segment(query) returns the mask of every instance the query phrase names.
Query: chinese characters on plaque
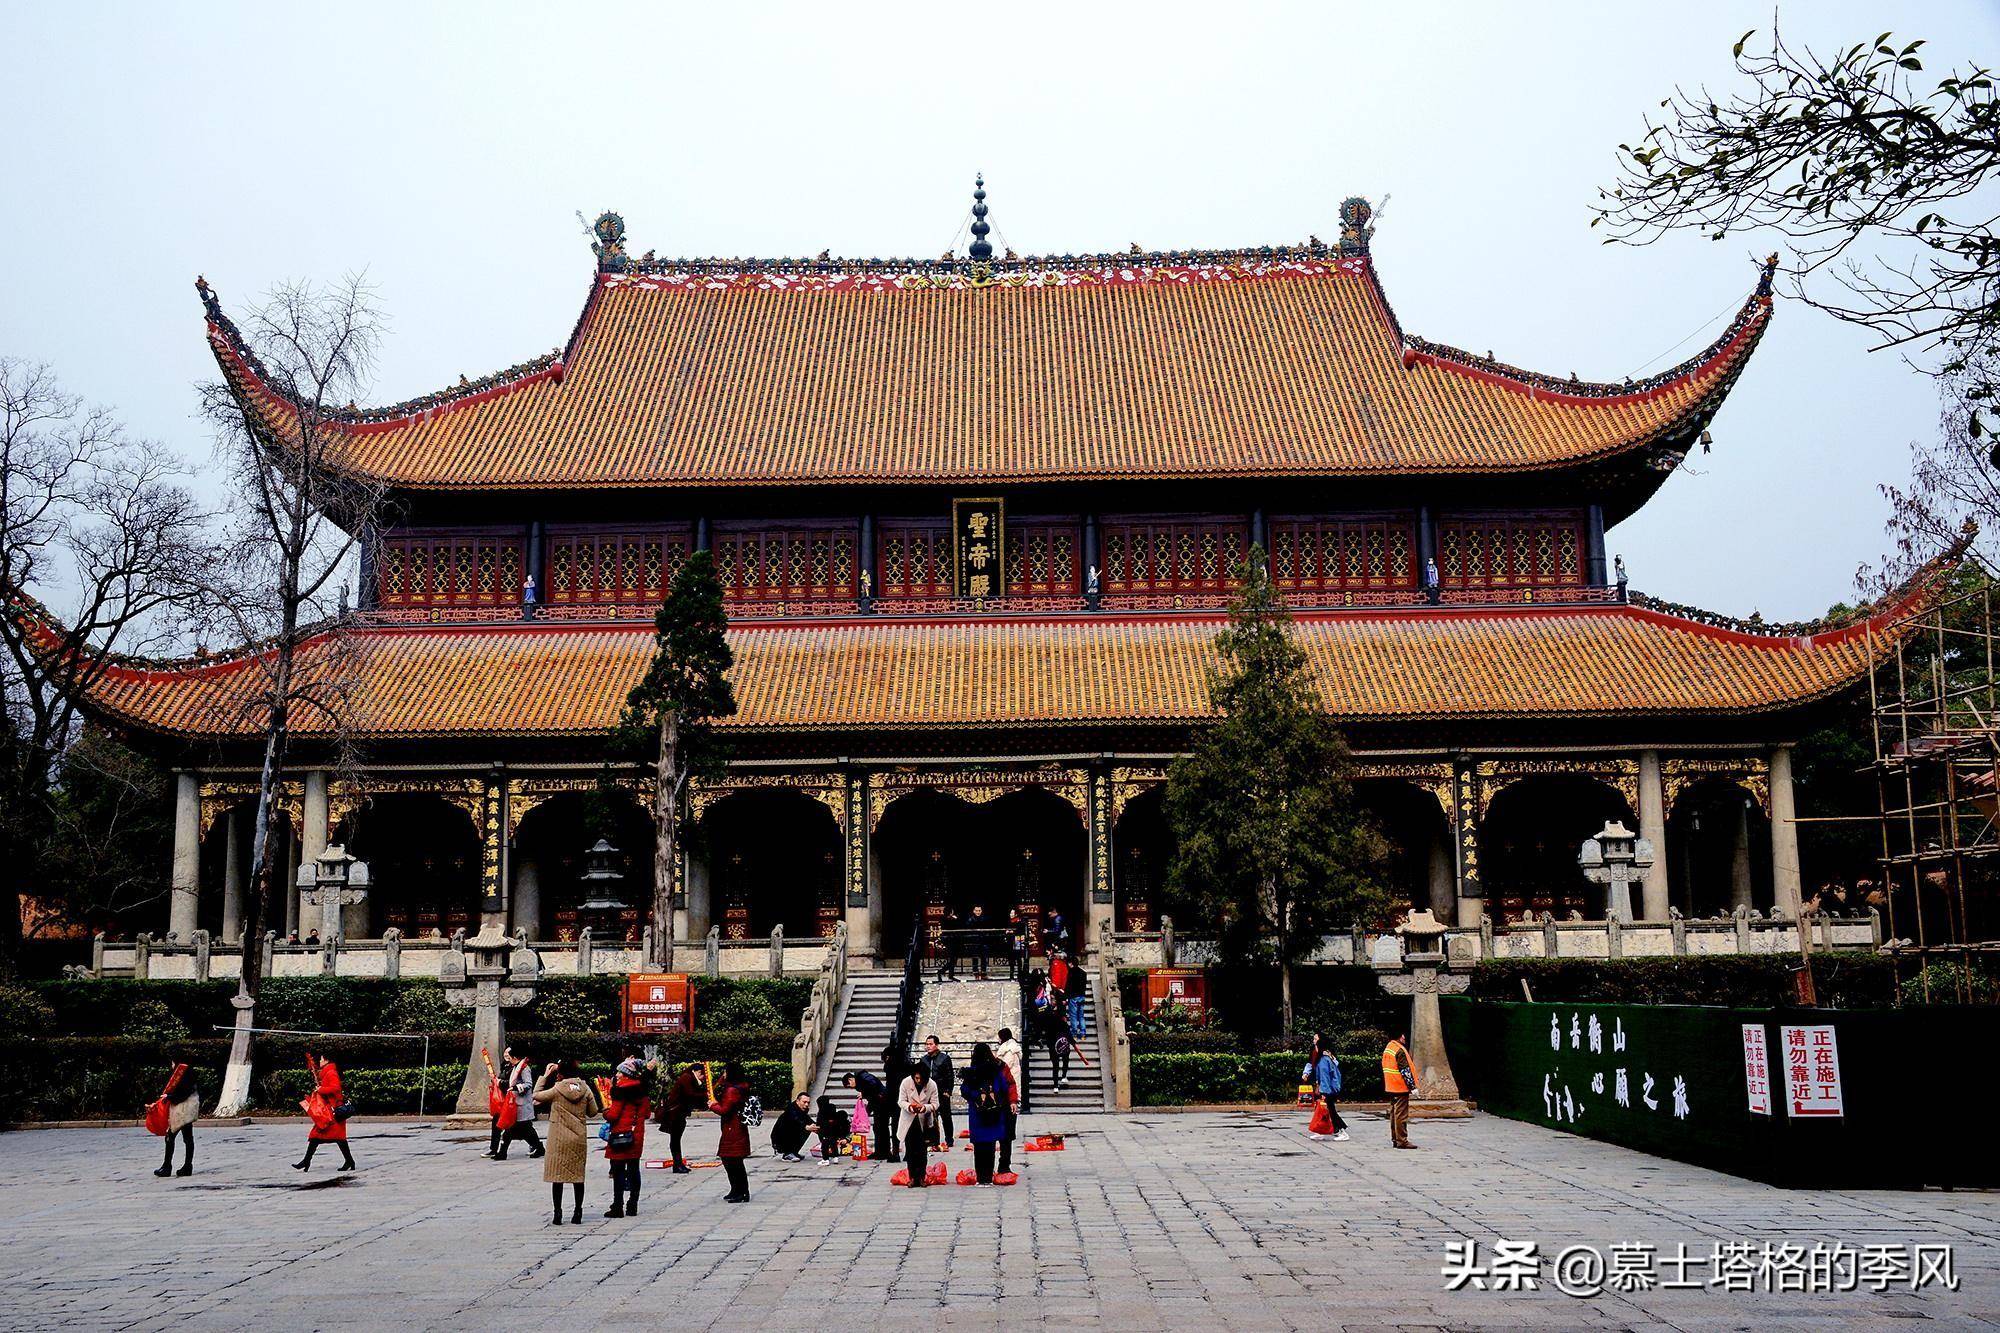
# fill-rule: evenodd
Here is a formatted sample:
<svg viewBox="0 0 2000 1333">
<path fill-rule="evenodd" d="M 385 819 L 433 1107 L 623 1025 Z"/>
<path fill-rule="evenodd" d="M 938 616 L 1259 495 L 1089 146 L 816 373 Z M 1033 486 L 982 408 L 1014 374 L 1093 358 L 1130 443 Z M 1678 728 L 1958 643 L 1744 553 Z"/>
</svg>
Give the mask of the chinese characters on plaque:
<svg viewBox="0 0 2000 1333">
<path fill-rule="evenodd" d="M 1764 1026 L 1760 1023 L 1741 1025 L 1744 1066 L 1749 1112 L 1768 1116 L 1773 1113 L 1767 1039 Z"/>
<path fill-rule="evenodd" d="M 1577 1010 L 1568 1012 L 1566 1025 L 1562 1013 L 1550 1013 L 1549 1044 L 1556 1059 L 1541 1081 L 1544 1115 L 1556 1124 L 1576 1124 L 1594 1104 L 1613 1117 L 1638 1109 L 1685 1121 L 1693 1115 L 1688 1082 L 1682 1073 L 1657 1076 L 1645 1068 L 1638 1052 L 1627 1052 L 1628 1036 L 1618 1015 L 1608 1029 L 1597 1014 Z"/>
<path fill-rule="evenodd" d="M 973 599 L 996 598 L 1004 593 L 1004 501 L 996 499 L 957 499 L 953 501 L 953 543 L 954 591 L 956 596 Z"/>
<path fill-rule="evenodd" d="M 1780 1026 L 1790 1117 L 1842 1117 L 1844 1112 L 1834 1028 L 1829 1025 Z"/>
</svg>

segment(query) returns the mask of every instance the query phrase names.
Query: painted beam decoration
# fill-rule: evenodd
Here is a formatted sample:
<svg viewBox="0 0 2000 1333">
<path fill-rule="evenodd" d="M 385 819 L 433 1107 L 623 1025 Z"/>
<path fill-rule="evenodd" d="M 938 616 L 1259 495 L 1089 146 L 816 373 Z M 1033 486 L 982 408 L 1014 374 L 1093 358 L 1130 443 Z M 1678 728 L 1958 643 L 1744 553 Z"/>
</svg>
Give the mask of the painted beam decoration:
<svg viewBox="0 0 2000 1333">
<path fill-rule="evenodd" d="M 1005 549 L 1004 501 L 997 498 L 955 499 L 953 503 L 953 563 L 955 596 L 976 600 L 990 599 L 1004 591 Z"/>
</svg>

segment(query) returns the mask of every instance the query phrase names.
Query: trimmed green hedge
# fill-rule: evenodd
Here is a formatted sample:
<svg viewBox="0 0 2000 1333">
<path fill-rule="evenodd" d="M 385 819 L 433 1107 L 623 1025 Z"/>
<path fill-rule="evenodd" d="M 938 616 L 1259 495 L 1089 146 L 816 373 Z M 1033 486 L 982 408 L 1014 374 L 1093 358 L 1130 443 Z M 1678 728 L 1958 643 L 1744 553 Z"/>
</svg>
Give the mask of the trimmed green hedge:
<svg viewBox="0 0 2000 1333">
<path fill-rule="evenodd" d="M 1360 1029 L 1389 1029 L 1407 1018 L 1408 1001 L 1384 993 L 1371 966 L 1314 965 L 1297 967 L 1293 970 L 1294 1042 L 1309 1042 L 1313 1031 L 1334 1034 Z M 1208 995 L 1212 1018 L 1209 1030 L 1226 1029 L 1253 1048 L 1274 1051 L 1285 1044 L 1279 1029 L 1280 987 L 1278 970 L 1274 967 L 1239 969 L 1210 966 Z M 1146 968 L 1123 968 L 1118 973 L 1120 997 L 1130 1028 L 1140 1022 Z"/>
<path fill-rule="evenodd" d="M 1241 1102 L 1294 1102 L 1305 1057 L 1301 1051 L 1241 1055 L 1189 1052 L 1172 1054 L 1134 1055 L 1131 1060 L 1133 1104 L 1151 1106 Z M 1375 1059 L 1342 1056 L 1343 1100 L 1375 1100 L 1382 1096 L 1378 1048 Z"/>
<path fill-rule="evenodd" d="M 469 1011 L 449 1006 L 436 979 L 268 978 L 259 992 L 258 1026 L 312 1031 L 464 1033 L 468 1028 Z M 233 1024 L 234 981 L 105 979 L 35 981 L 28 989 L 52 1010 L 49 1029 L 70 1036 L 117 1036 L 129 1033 L 135 1009 L 157 1014 L 156 1004 L 193 1039 Z M 509 1017 L 522 1031 L 618 1031 L 625 978 L 621 975 L 541 978 L 533 1005 Z M 752 997 L 762 998 L 794 1032 L 811 997 L 812 981 L 805 978 L 695 978 L 697 1032 L 711 1010 L 725 1017 Z"/>
<path fill-rule="evenodd" d="M 1755 1008 L 1784 1007 L 1793 1004 L 1795 954 L 1658 957 L 1612 960 L 1582 959 L 1500 959 L 1483 961 L 1472 971 L 1471 998 L 1515 1002 L 1522 1000 L 1521 980 L 1527 980 L 1536 1002 L 1670 1004 Z M 1841 951 L 1813 954 L 1812 964 L 1819 1005 L 1847 1009 L 1884 1008 L 1895 1003 L 1894 960 L 1871 952 Z"/>
</svg>

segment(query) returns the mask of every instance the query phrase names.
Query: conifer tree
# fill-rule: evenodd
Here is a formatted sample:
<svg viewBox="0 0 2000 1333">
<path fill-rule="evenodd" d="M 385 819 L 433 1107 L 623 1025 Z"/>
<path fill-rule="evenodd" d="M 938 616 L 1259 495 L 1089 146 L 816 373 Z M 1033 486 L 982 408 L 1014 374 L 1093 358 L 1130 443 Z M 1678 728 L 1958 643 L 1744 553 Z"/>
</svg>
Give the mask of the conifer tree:
<svg viewBox="0 0 2000 1333">
<path fill-rule="evenodd" d="M 1389 902 L 1380 880 L 1384 842 L 1353 799 L 1350 752 L 1315 690 L 1309 660 L 1292 638 L 1292 622 L 1265 569 L 1262 551 L 1253 548 L 1248 563 L 1237 570 L 1241 590 L 1215 643 L 1219 662 L 1209 673 L 1209 696 L 1217 719 L 1199 732 L 1191 751 L 1170 767 L 1166 801 L 1177 844 L 1169 871 L 1171 885 L 1217 934 L 1219 956 L 1224 965 L 1278 967 L 1284 1036 L 1290 1040 L 1293 1023 L 1292 968 L 1330 931 L 1382 916 Z"/>
</svg>

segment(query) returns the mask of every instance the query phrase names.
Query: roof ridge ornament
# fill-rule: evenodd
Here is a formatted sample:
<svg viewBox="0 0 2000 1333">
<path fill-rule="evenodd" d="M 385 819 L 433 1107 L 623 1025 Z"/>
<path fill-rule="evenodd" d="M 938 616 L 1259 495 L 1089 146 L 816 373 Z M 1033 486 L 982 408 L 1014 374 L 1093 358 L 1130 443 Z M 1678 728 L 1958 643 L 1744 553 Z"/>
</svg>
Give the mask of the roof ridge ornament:
<svg viewBox="0 0 2000 1333">
<path fill-rule="evenodd" d="M 1374 229 L 1371 223 L 1374 213 L 1369 201 L 1364 197 L 1352 196 L 1342 202 L 1338 210 L 1341 226 L 1338 244 L 1339 253 L 1345 256 L 1366 256 L 1369 252 Z"/>
<path fill-rule="evenodd" d="M 970 276 L 975 285 L 984 286 L 991 283 L 993 248 L 987 238 L 991 230 L 987 220 L 988 212 L 982 172 L 976 174 L 970 231 L 972 240 L 967 253 L 972 262 Z"/>
<path fill-rule="evenodd" d="M 590 247 L 597 258 L 599 272 L 623 272 L 628 264 L 624 244 L 626 236 L 625 225 L 621 215 L 614 211 L 606 210 L 599 215 L 589 228 L 596 238 Z"/>
</svg>

